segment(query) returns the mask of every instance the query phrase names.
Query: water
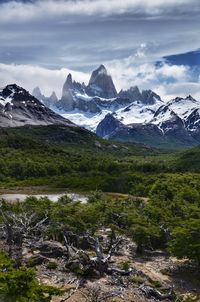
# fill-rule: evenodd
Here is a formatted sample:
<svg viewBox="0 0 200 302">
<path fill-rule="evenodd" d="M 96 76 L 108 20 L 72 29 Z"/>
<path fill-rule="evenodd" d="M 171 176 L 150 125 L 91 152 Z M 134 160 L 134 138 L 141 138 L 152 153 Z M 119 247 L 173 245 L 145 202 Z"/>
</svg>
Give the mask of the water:
<svg viewBox="0 0 200 302">
<path fill-rule="evenodd" d="M 88 199 L 88 197 L 87 196 L 76 193 L 58 193 L 52 194 L 54 193 L 48 194 L 24 194 L 11 193 L 7 194 L 1 194 L 0 197 L 1 198 L 7 201 L 12 202 L 20 201 L 21 202 L 25 201 L 26 198 L 32 196 L 38 198 L 38 199 L 42 197 L 48 197 L 51 201 L 56 202 L 57 202 L 59 198 L 65 195 L 66 195 L 74 201 L 80 201 L 83 203 L 87 203 Z"/>
</svg>

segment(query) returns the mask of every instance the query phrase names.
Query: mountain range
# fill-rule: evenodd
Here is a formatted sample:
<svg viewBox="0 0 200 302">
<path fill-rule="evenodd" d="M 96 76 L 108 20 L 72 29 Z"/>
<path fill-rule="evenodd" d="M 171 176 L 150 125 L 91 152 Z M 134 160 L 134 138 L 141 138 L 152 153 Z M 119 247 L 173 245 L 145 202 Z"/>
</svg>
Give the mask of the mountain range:
<svg viewBox="0 0 200 302">
<path fill-rule="evenodd" d="M 153 146 L 168 148 L 178 148 L 194 146 L 200 144 L 200 101 L 196 100 L 190 95 L 184 98 L 177 97 L 167 103 L 157 94 L 151 90 L 146 90 L 140 91 L 137 86 L 117 92 L 111 76 L 108 72 L 104 65 L 100 65 L 97 69 L 92 72 L 88 85 L 74 81 L 71 74 L 68 75 L 64 84 L 60 100 L 59 101 L 54 92 L 51 97 L 45 99 L 40 91 L 40 95 L 36 94 L 36 88 L 32 93 L 45 104 L 64 117 L 79 125 L 88 129 L 96 133 L 103 138 L 122 141 L 144 143 Z"/>
<path fill-rule="evenodd" d="M 55 94 L 48 98 L 43 95 L 38 87 L 33 90 L 32 94 L 46 105 L 63 115 L 64 117 L 68 118 L 73 122 L 79 125 L 95 132 L 98 125 L 108 113 L 113 113 L 115 112 L 120 120 L 124 120 L 124 123 L 136 123 L 145 122 L 151 119 L 152 115 L 163 103 L 160 97 L 154 92 L 150 90 L 143 90 L 141 93 L 138 87 L 132 87 L 127 90 L 121 90 L 118 94 L 112 79 L 112 78 L 108 73 L 105 67 L 102 65 L 94 71 L 93 71 L 90 79 L 88 85 L 74 81 L 71 74 L 68 75 L 64 84 L 62 91 L 62 95 L 60 100 L 55 101 Z"/>
<path fill-rule="evenodd" d="M 184 98 L 177 97 L 168 102 L 164 102 L 159 95 L 150 90 L 146 90 L 140 91 L 138 87 L 132 87 L 126 90 L 117 91 L 111 77 L 104 66 L 102 64 L 99 68 L 92 72 L 88 85 L 74 81 L 71 74 L 68 75 L 64 84 L 62 92 L 62 96 L 59 100 L 54 91 L 50 97 L 44 96 L 39 87 L 36 87 L 31 94 L 23 88 L 13 84 L 0 89 L 0 127 L 17 127 L 27 125 L 64 125 L 68 127 L 82 127 L 94 132 L 99 136 L 106 139 L 113 140 L 146 144 L 154 147 L 169 148 L 182 148 L 194 146 L 200 144 L 200 101 L 196 100 L 190 95 Z"/>
</svg>

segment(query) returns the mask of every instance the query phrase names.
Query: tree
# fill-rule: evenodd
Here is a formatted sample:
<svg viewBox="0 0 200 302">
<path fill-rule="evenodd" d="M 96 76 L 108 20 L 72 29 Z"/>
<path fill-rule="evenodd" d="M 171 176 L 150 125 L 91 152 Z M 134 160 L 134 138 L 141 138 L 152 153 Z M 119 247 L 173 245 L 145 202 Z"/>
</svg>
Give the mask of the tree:
<svg viewBox="0 0 200 302">
<path fill-rule="evenodd" d="M 19 269 L 14 268 L 14 261 L 10 260 L 5 253 L 0 252 L 0 301 L 5 302 L 50 302 L 52 295 L 56 295 L 61 294 L 61 290 L 48 286 L 40 285 L 36 278 L 33 270 L 22 267 Z"/>
<path fill-rule="evenodd" d="M 12 257 L 12 251 L 14 245 L 18 246 L 18 254 L 16 258 L 19 266 L 21 265 L 22 255 L 22 250 L 24 241 L 37 237 L 38 238 L 46 231 L 46 227 L 45 223 L 49 217 L 45 216 L 41 220 L 36 213 L 29 213 L 24 211 L 20 213 L 7 210 L 7 211 L 3 209 L 4 205 L 2 204 L 0 207 L 0 234 L 1 238 L 5 238 L 9 249 L 9 256 Z"/>
<path fill-rule="evenodd" d="M 158 228 L 147 223 L 145 225 L 144 222 L 142 226 L 142 224 L 138 224 L 134 225 L 131 229 L 130 234 L 133 239 L 133 240 L 137 245 L 136 253 L 138 254 L 138 255 L 143 253 L 145 247 L 148 248 L 153 248 L 153 240 L 159 239 L 159 230 Z"/>
<path fill-rule="evenodd" d="M 174 254 L 176 256 L 181 259 L 183 258 L 187 258 L 196 262 L 200 268 L 200 231 L 199 233 L 200 227 L 200 220 L 191 218 L 189 219 L 182 224 L 184 225 L 175 228 L 172 233 L 172 239 L 169 244 L 169 248 L 170 252 Z"/>
</svg>

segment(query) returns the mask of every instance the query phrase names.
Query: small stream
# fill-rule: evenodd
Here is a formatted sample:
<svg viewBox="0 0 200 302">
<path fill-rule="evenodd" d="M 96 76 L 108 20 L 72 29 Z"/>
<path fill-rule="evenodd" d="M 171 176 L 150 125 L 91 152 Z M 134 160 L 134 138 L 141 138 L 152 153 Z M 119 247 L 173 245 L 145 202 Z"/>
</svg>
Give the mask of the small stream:
<svg viewBox="0 0 200 302">
<path fill-rule="evenodd" d="M 37 198 L 38 199 L 42 197 L 48 197 L 51 201 L 56 202 L 57 202 L 59 198 L 65 195 L 66 195 L 74 201 L 79 201 L 83 203 L 87 203 L 88 199 L 88 197 L 84 195 L 76 193 L 63 193 L 39 194 L 22 194 L 14 193 L 10 193 L 8 194 L 1 194 L 0 196 L 0 200 L 1 198 L 7 201 L 12 202 L 20 201 L 21 202 L 25 201 L 26 198 L 32 196 Z"/>
</svg>

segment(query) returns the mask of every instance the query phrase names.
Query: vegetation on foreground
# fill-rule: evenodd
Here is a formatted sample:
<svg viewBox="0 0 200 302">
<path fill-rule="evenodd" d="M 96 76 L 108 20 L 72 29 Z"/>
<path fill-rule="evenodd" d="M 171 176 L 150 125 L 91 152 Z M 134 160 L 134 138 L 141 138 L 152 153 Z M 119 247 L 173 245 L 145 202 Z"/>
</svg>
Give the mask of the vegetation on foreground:
<svg viewBox="0 0 200 302">
<path fill-rule="evenodd" d="M 156 300 L 169 301 L 199 301 L 200 285 L 200 239 L 199 235 L 200 225 L 200 175 L 199 148 L 173 154 L 150 148 L 146 146 L 117 144 L 104 141 L 91 134 L 82 141 L 82 135 L 77 132 L 76 142 L 60 127 L 30 127 L 2 130 L 0 144 L 0 188 L 7 188 L 19 186 L 45 186 L 90 192 L 89 203 L 74 202 L 64 195 L 56 204 L 46 198 L 36 199 L 30 196 L 25 202 L 12 204 L 2 200 L 0 206 L 0 297 L 0 301 L 12 302 L 85 301 L 97 302 L 104 301 L 152 301 Z M 106 194 L 101 192 L 110 192 L 123 193 L 119 199 L 116 194 Z"/>
<path fill-rule="evenodd" d="M 45 198 L 39 200 L 30 196 L 25 202 L 12 204 L 1 201 L 1 238 L 2 248 L 15 262 L 11 262 L 5 254 L 1 254 L 0 288 L 5 301 L 51 301 L 52 295 L 61 295 L 60 301 L 67 301 L 78 292 L 84 298 L 86 291 L 92 292 L 97 290 L 97 281 L 106 278 L 107 289 L 101 289 L 100 292 L 106 296 L 110 292 L 108 301 L 117 297 L 122 300 L 128 294 L 137 294 L 142 301 L 150 300 L 177 301 L 184 301 L 182 294 L 188 292 L 189 284 L 180 290 L 180 285 L 172 279 L 164 282 L 151 277 L 138 268 L 137 259 L 146 259 L 147 255 L 156 255 L 156 251 L 161 250 L 167 255 L 171 255 L 181 259 L 186 259 L 178 269 L 188 270 L 195 276 L 197 284 L 195 295 L 199 292 L 199 288 L 200 244 L 199 234 L 200 220 L 199 187 L 188 190 L 187 186 L 179 193 L 179 183 L 170 186 L 161 181 L 152 188 L 149 202 L 128 198 L 120 201 L 110 198 L 99 192 L 92 194 L 87 204 L 72 201 L 64 195 L 56 204 Z M 33 267 L 36 267 L 36 277 L 42 280 L 42 275 L 54 272 L 56 276 L 61 277 L 56 288 L 51 286 L 45 287 L 35 279 Z M 169 266 L 164 274 L 169 275 L 178 268 Z M 92 301 L 107 301 L 98 299 Z M 123 290 L 123 294 L 119 291 Z M 82 301 L 90 301 L 86 299 Z"/>
</svg>

